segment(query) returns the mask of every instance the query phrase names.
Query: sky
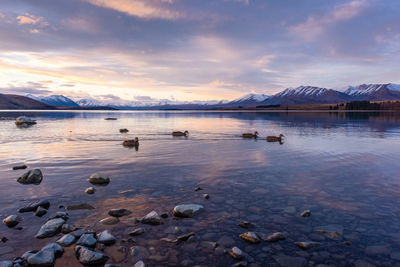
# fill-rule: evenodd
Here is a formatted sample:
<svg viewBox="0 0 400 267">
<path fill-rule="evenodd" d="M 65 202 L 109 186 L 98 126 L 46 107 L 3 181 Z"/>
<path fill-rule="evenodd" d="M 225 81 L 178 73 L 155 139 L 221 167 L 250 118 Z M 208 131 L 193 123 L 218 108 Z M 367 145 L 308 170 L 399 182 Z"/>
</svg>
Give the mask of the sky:
<svg viewBox="0 0 400 267">
<path fill-rule="evenodd" d="M 152 100 L 156 99 L 195 100 L 233 99 L 248 93 L 274 94 L 286 88 L 307 85 L 336 88 L 366 83 L 400 83 L 400 0 L 192 0 L 0 0 L 0 93 L 30 94 L 39 95 L 62 94 L 76 100 L 87 98 L 107 100 Z"/>
</svg>

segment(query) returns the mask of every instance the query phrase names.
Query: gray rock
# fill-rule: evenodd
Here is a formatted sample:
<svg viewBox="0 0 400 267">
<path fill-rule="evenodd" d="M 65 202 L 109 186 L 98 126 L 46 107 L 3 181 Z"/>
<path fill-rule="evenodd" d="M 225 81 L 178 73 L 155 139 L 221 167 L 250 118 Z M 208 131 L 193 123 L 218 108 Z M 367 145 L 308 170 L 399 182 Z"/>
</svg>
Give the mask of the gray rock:
<svg viewBox="0 0 400 267">
<path fill-rule="evenodd" d="M 85 193 L 90 194 L 94 194 L 96 190 L 94 187 L 90 187 L 86 189 L 85 192 Z"/>
<path fill-rule="evenodd" d="M 110 210 L 109 210 L 108 214 L 111 216 L 116 217 L 120 217 L 130 215 L 132 212 L 126 209 L 112 209 Z"/>
<path fill-rule="evenodd" d="M 99 242 L 106 245 L 110 245 L 115 243 L 116 242 L 116 238 L 107 230 L 106 230 L 102 232 L 98 235 L 98 242 Z"/>
<path fill-rule="evenodd" d="M 305 242 L 296 242 L 295 244 L 302 249 L 305 250 L 312 248 L 319 247 L 320 245 L 320 243 L 318 242 L 309 241 Z"/>
<path fill-rule="evenodd" d="M 116 217 L 107 217 L 105 218 L 101 220 L 100 219 L 100 223 L 101 223 L 105 225 L 113 225 L 119 223 L 119 219 Z"/>
<path fill-rule="evenodd" d="M 31 184 L 38 185 L 42 182 L 43 176 L 43 175 L 40 169 L 33 169 L 24 174 L 17 179 L 17 183 L 18 182 L 22 184 Z"/>
<path fill-rule="evenodd" d="M 74 251 L 77 258 L 81 264 L 86 265 L 103 265 L 108 261 L 109 257 L 99 252 L 96 252 L 82 246 L 76 246 Z"/>
<path fill-rule="evenodd" d="M 35 237 L 39 239 L 45 238 L 47 237 L 51 237 L 55 235 L 61 231 L 61 229 L 62 225 L 66 222 L 61 218 L 56 218 L 48 221 L 43 225 L 41 227 L 39 231 L 36 235 Z"/>
<path fill-rule="evenodd" d="M 191 217 L 196 215 L 200 213 L 204 210 L 204 207 L 202 205 L 194 204 L 181 204 L 183 205 L 179 205 L 175 206 L 173 212 L 175 216 L 180 217 Z"/>
<path fill-rule="evenodd" d="M 75 238 L 79 238 L 84 234 L 88 232 L 84 229 L 79 229 L 75 230 L 72 234 L 73 234 Z"/>
<path fill-rule="evenodd" d="M 43 208 L 44 207 L 39 206 L 35 212 L 35 216 L 41 217 L 47 213 L 47 209 Z"/>
<path fill-rule="evenodd" d="M 62 226 L 61 232 L 64 234 L 67 234 L 73 231 L 73 227 L 70 225 L 66 223 Z"/>
<path fill-rule="evenodd" d="M 141 223 L 155 225 L 159 225 L 163 223 L 161 218 L 159 214 L 156 211 L 152 211 L 149 213 L 141 219 Z"/>
<path fill-rule="evenodd" d="M 95 173 L 90 176 L 88 180 L 91 184 L 97 185 L 97 184 L 101 185 L 105 185 L 109 183 L 110 181 L 110 180 L 109 176 L 101 173 Z"/>
<path fill-rule="evenodd" d="M 145 230 L 144 228 L 138 228 L 134 230 L 129 233 L 130 236 L 137 236 L 142 234 L 146 231 Z"/>
<path fill-rule="evenodd" d="M 265 241 L 270 242 L 276 242 L 281 240 L 285 240 L 286 238 L 284 234 L 280 232 L 275 232 L 277 233 L 274 233 L 270 235 L 265 238 Z"/>
<path fill-rule="evenodd" d="M 59 244 L 55 243 L 51 243 L 47 245 L 42 248 L 41 250 L 50 250 L 54 252 L 56 258 L 61 257 L 64 251 L 64 250 Z"/>
<path fill-rule="evenodd" d="M 238 226 L 242 227 L 243 228 L 248 229 L 253 225 L 249 222 L 247 221 L 243 221 L 239 223 Z"/>
<path fill-rule="evenodd" d="M 16 170 L 26 169 L 27 167 L 27 165 L 19 165 L 17 166 L 12 166 L 14 167 L 11 169 Z"/>
<path fill-rule="evenodd" d="M 10 227 L 14 227 L 19 224 L 22 220 L 22 218 L 20 216 L 16 215 L 11 215 L 9 216 L 3 220 L 3 222 L 6 226 Z"/>
<path fill-rule="evenodd" d="M 37 250 L 31 250 L 26 252 L 20 257 L 24 260 L 26 260 L 31 256 L 37 253 L 39 251 Z"/>
<path fill-rule="evenodd" d="M 96 246 L 97 240 L 94 235 L 95 234 L 89 233 L 87 234 L 83 234 L 79 239 L 77 242 L 77 245 L 83 246 L 91 248 L 94 248 Z"/>
<path fill-rule="evenodd" d="M 230 251 L 230 255 L 235 259 L 242 259 L 244 255 L 244 253 L 237 247 L 233 247 Z"/>
<path fill-rule="evenodd" d="M 258 233 L 252 232 L 247 232 L 240 235 L 238 236 L 242 239 L 248 242 L 253 244 L 257 244 L 261 242 L 261 238 Z"/>
<path fill-rule="evenodd" d="M 140 260 L 141 261 L 136 262 L 134 266 L 135 267 L 145 267 L 145 266 L 144 262 Z"/>
<path fill-rule="evenodd" d="M 64 247 L 67 247 L 71 245 L 75 242 L 76 239 L 74 235 L 70 234 L 66 234 L 56 241 L 59 244 Z"/>
<path fill-rule="evenodd" d="M 20 116 L 16 118 L 15 123 L 17 126 L 21 126 L 26 127 L 26 126 L 35 125 L 37 123 L 36 120 L 34 120 L 26 116 Z"/>
<path fill-rule="evenodd" d="M 29 204 L 29 205 L 19 209 L 18 212 L 22 213 L 26 212 L 30 212 L 35 211 L 39 208 L 37 207 L 41 207 L 45 209 L 49 209 L 50 205 L 50 202 L 47 200 L 43 200 L 41 201 L 37 201 Z"/>
<path fill-rule="evenodd" d="M 57 218 L 61 218 L 66 221 L 69 219 L 69 214 L 67 212 L 59 211 L 60 212 L 56 212 L 56 214 L 55 214 L 49 218 L 49 220 Z"/>
<path fill-rule="evenodd" d="M 0 267 L 13 267 L 13 262 L 9 261 L 0 261 Z"/>
<path fill-rule="evenodd" d="M 27 260 L 28 264 L 31 266 L 54 266 L 55 260 L 55 254 L 53 250 L 48 249 L 46 250 L 41 250 L 38 252 L 30 256 Z"/>
</svg>

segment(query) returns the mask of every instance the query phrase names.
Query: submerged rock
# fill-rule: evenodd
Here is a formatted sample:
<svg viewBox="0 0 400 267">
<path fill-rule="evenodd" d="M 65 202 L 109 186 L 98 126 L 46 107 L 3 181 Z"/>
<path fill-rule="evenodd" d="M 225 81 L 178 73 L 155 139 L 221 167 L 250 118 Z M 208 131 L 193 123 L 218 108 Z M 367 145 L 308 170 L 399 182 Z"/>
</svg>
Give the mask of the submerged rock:
<svg viewBox="0 0 400 267">
<path fill-rule="evenodd" d="M 28 212 L 36 211 L 39 208 L 37 207 L 41 207 L 47 210 L 50 206 L 50 202 L 47 200 L 40 200 L 42 201 L 38 201 L 30 203 L 29 205 L 19 209 L 18 211 L 21 213 Z"/>
<path fill-rule="evenodd" d="M 274 233 L 266 237 L 265 241 L 270 242 L 276 242 L 281 240 L 285 240 L 286 238 L 284 234 L 280 232 L 275 232 L 277 233 Z"/>
<path fill-rule="evenodd" d="M 9 216 L 3 220 L 3 222 L 6 226 L 10 227 L 14 227 L 19 224 L 22 220 L 22 218 L 20 216 L 16 215 L 11 215 Z"/>
<path fill-rule="evenodd" d="M 37 124 L 36 120 L 34 120 L 26 116 L 21 116 L 16 118 L 15 123 L 18 126 L 28 126 Z"/>
<path fill-rule="evenodd" d="M 35 216 L 41 217 L 47 213 L 47 209 L 43 208 L 44 207 L 39 206 L 35 212 Z"/>
<path fill-rule="evenodd" d="M 27 172 L 18 178 L 17 181 L 18 182 L 22 184 L 30 184 L 39 185 L 41 182 L 43 178 L 43 175 L 40 169 L 34 169 Z"/>
<path fill-rule="evenodd" d="M 88 180 L 91 184 L 98 185 L 105 185 L 109 183 L 110 181 L 110 179 L 108 175 L 100 173 L 95 173 L 90 176 Z"/>
<path fill-rule="evenodd" d="M 64 247 L 67 247 L 71 245 L 75 242 L 76 239 L 74 235 L 70 234 L 66 234 L 56 241 L 56 243 L 57 243 Z"/>
<path fill-rule="evenodd" d="M 243 258 L 244 254 L 238 247 L 233 247 L 230 251 L 230 255 L 235 259 L 239 259 Z"/>
<path fill-rule="evenodd" d="M 243 228 L 248 229 L 253 225 L 249 222 L 247 221 L 243 221 L 239 223 L 238 226 L 242 227 Z"/>
<path fill-rule="evenodd" d="M 26 169 L 27 167 L 27 165 L 17 165 L 19 166 L 15 166 L 11 169 L 15 170 Z"/>
<path fill-rule="evenodd" d="M 101 223 L 105 225 L 113 225 L 119 223 L 119 219 L 116 217 L 107 217 L 105 218 L 101 220 L 100 219 L 100 223 Z"/>
<path fill-rule="evenodd" d="M 307 210 L 303 211 L 300 215 L 303 217 L 310 217 L 311 215 L 311 211 L 310 210 Z"/>
<path fill-rule="evenodd" d="M 146 231 L 145 230 L 144 228 L 138 228 L 134 230 L 129 233 L 130 236 L 137 236 L 142 234 Z"/>
<path fill-rule="evenodd" d="M 319 247 L 320 245 L 320 243 L 318 242 L 309 241 L 307 242 L 296 242 L 295 244 L 302 249 L 305 250 L 312 248 Z"/>
<path fill-rule="evenodd" d="M 56 218 L 48 221 L 43 225 L 41 227 L 39 231 L 36 235 L 35 237 L 39 239 L 45 238 L 47 237 L 51 237 L 55 235 L 61 231 L 61 228 L 62 226 L 65 222 L 66 221 L 61 218 Z"/>
<path fill-rule="evenodd" d="M 79 239 L 77 242 L 77 245 L 79 245 L 87 247 L 94 248 L 96 246 L 97 240 L 94 235 L 95 234 L 89 233 L 87 234 L 83 234 Z"/>
<path fill-rule="evenodd" d="M 76 246 L 74 250 L 77 258 L 81 264 L 86 265 L 103 265 L 108 261 L 109 257 L 99 252 L 96 252 L 82 246 Z"/>
<path fill-rule="evenodd" d="M 141 219 L 141 223 L 146 224 L 155 225 L 159 225 L 163 223 L 161 218 L 159 214 L 155 211 L 152 211 L 149 213 Z"/>
<path fill-rule="evenodd" d="M 132 212 L 126 209 L 112 209 L 110 210 L 109 210 L 108 214 L 111 216 L 116 217 L 120 217 L 130 215 Z"/>
<path fill-rule="evenodd" d="M 68 210 L 90 210 L 95 209 L 94 207 L 89 204 L 85 203 L 81 203 L 83 204 L 69 205 L 65 208 Z"/>
<path fill-rule="evenodd" d="M 115 243 L 116 242 L 116 238 L 107 230 L 106 230 L 102 232 L 98 235 L 98 242 L 106 245 L 110 245 Z"/>
<path fill-rule="evenodd" d="M 248 232 L 241 234 L 239 237 L 244 240 L 248 242 L 253 244 L 257 244 L 261 242 L 261 238 L 257 233 L 253 232 Z"/>
<path fill-rule="evenodd" d="M 196 215 L 200 213 L 204 210 L 204 207 L 202 205 L 194 204 L 181 204 L 183 205 L 179 205 L 175 206 L 173 212 L 175 216 L 180 217 L 191 217 Z"/>
<path fill-rule="evenodd" d="M 85 193 L 90 194 L 94 194 L 96 190 L 94 187 L 90 187 L 86 189 L 85 192 Z"/>
</svg>

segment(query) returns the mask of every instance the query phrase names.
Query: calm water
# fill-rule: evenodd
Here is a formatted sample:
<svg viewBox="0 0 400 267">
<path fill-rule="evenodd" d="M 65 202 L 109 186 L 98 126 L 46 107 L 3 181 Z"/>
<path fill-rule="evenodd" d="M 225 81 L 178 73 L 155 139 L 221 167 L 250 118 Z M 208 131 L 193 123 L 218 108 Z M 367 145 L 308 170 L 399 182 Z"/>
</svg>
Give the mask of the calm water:
<svg viewBox="0 0 400 267">
<path fill-rule="evenodd" d="M 19 208 L 36 199 L 48 199 L 51 203 L 49 215 L 59 210 L 58 205 L 89 203 L 95 210 L 70 211 L 69 223 L 98 231 L 108 229 L 118 238 L 117 244 L 106 248 L 104 253 L 112 258 L 107 262 L 129 266 L 138 259 L 128 253 L 131 246 L 139 246 L 146 258 L 145 263 L 149 266 L 186 265 L 229 266 L 237 262 L 228 254 L 222 255 L 205 241 L 212 241 L 229 250 L 234 245 L 248 253 L 246 260 L 250 266 L 293 266 L 325 264 L 335 266 L 367 266 L 368 263 L 381 266 L 400 266 L 400 115 L 392 113 L 295 113 L 211 112 L 0 112 L 0 218 L 16 213 Z M 0 225 L 0 238 L 4 236 L 10 240 L 0 244 L 0 260 L 10 260 L 28 250 L 37 249 L 59 237 L 38 240 L 33 237 L 48 216 L 39 218 L 30 213 L 23 213 L 22 230 L 9 229 L 4 225 Z M 123 217 L 118 225 L 106 226 L 99 223 L 111 208 L 126 208 L 132 211 L 132 217 L 142 217 L 151 211 L 168 212 L 170 216 L 159 226 L 141 225 L 149 230 L 129 242 L 127 233 L 136 228 Z M 252 230 L 266 235 L 278 231 L 286 233 L 287 239 L 278 243 L 247 244 L 237 236 L 246 231 L 236 225 L 244 219 L 254 223 Z M 12 166 L 26 163 L 30 169 L 39 167 L 44 173 L 43 181 L 39 186 L 18 184 L 16 180 L 25 170 L 12 171 Z M 191 219 L 174 220 L 171 212 L 175 204 L 194 203 L 205 205 L 205 212 Z M 89 186 L 87 179 L 92 173 L 100 171 L 109 174 L 112 182 L 107 186 L 97 188 L 96 194 L 88 195 L 83 191 Z M 263 136 L 284 134 L 286 138 L 283 144 L 241 139 L 241 133 L 257 130 Z M 172 238 L 191 231 L 196 232 L 197 240 L 189 243 L 171 244 L 159 240 L 164 237 Z M 37 120 L 39 124 L 21 130 L 14 125 L 15 117 L 26 114 Z M 80 266 L 68 247 L 63 257 L 56 262 L 56 266 Z M 321 242 L 320 246 L 303 252 L 293 242 L 310 240 Z M 121 144 L 124 139 L 137 137 L 141 140 L 139 150 L 124 148 Z M 173 130 L 189 130 L 189 138 L 177 138 L 170 135 Z M 306 209 L 311 209 L 312 217 L 302 218 L 299 214 Z M 342 234 L 333 236 L 316 230 L 336 231 Z M 130 133 L 119 134 L 119 128 L 128 128 Z M 118 117 L 116 121 L 106 121 L 104 117 Z M 205 192 L 210 195 L 209 201 L 201 197 Z M 194 192 L 196 186 L 203 187 L 202 191 Z M 351 246 L 344 245 L 344 241 L 351 241 Z"/>
</svg>

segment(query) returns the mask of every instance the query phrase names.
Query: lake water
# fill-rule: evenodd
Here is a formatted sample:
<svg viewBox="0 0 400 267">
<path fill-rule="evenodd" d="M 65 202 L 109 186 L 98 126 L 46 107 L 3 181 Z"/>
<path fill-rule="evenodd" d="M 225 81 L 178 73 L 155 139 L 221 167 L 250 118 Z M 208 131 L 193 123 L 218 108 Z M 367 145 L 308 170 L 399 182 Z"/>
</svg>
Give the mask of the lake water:
<svg viewBox="0 0 400 267">
<path fill-rule="evenodd" d="M 33 200 L 47 199 L 52 203 L 48 214 L 40 218 L 30 213 L 19 214 L 23 218 L 21 231 L 0 225 L 0 237 L 6 237 L 9 241 L 0 244 L 0 260 L 10 260 L 32 249 L 37 249 L 58 239 L 61 235 L 41 240 L 35 239 L 34 235 L 50 215 L 62 210 L 59 206 L 87 203 L 93 206 L 94 210 L 69 211 L 70 224 L 99 232 L 108 228 L 117 238 L 117 244 L 105 248 L 104 253 L 110 257 L 109 262 L 131 267 L 142 255 L 147 266 L 230 266 L 238 261 L 223 252 L 223 247 L 228 251 L 235 245 L 247 253 L 245 260 L 249 266 L 296 266 L 325 264 L 333 266 L 365 266 L 369 263 L 379 266 L 400 266 L 400 113 L 238 112 L 152 112 L 116 112 L 86 111 L 22 112 L 0 112 L 0 214 L 3 219 Z M 244 219 L 254 224 L 249 230 L 265 235 L 280 231 L 285 233 L 287 239 L 274 243 L 249 244 L 238 237 L 247 230 L 236 225 Z M 192 218 L 175 219 L 171 211 L 176 204 L 202 204 L 205 208 L 204 212 Z M 132 225 L 128 217 L 141 217 L 153 210 L 170 215 L 158 226 Z M 95 195 L 87 195 L 84 191 L 89 185 L 87 178 L 96 171 L 110 175 L 111 181 L 107 186 L 98 187 Z M 45 177 L 40 185 L 23 185 L 16 182 L 17 177 L 33 167 L 41 169 Z M 132 211 L 131 215 L 121 218 L 118 224 L 107 226 L 99 223 L 111 208 L 125 208 Z M 73 245 L 56 262 L 56 266 L 80 266 L 73 254 Z M 15 117 L 26 114 L 37 120 L 38 124 L 28 128 L 17 128 L 14 123 Z M 197 236 L 188 242 L 174 244 L 159 240 L 165 237 L 171 238 L 193 231 Z M 321 246 L 303 251 L 293 243 L 300 241 L 318 241 Z M 122 147 L 122 140 L 137 137 L 141 140 L 138 150 Z M 266 142 L 264 136 L 285 134 L 284 144 Z M 145 233 L 129 241 L 128 233 L 139 226 L 147 229 Z M 241 133 L 256 131 L 261 135 L 258 140 L 241 138 Z M 172 130 L 189 130 L 189 137 L 171 137 Z M 13 165 L 28 164 L 27 170 L 12 170 Z M 311 210 L 311 217 L 303 218 L 299 214 L 306 209 Z M 129 249 L 136 245 L 141 255 L 131 255 Z M 119 134 L 119 128 L 129 128 L 129 134 Z M 208 200 L 203 198 L 204 192 L 211 196 Z M 103 120 L 114 116 L 119 120 Z M 203 190 L 193 191 L 199 185 Z"/>
</svg>

